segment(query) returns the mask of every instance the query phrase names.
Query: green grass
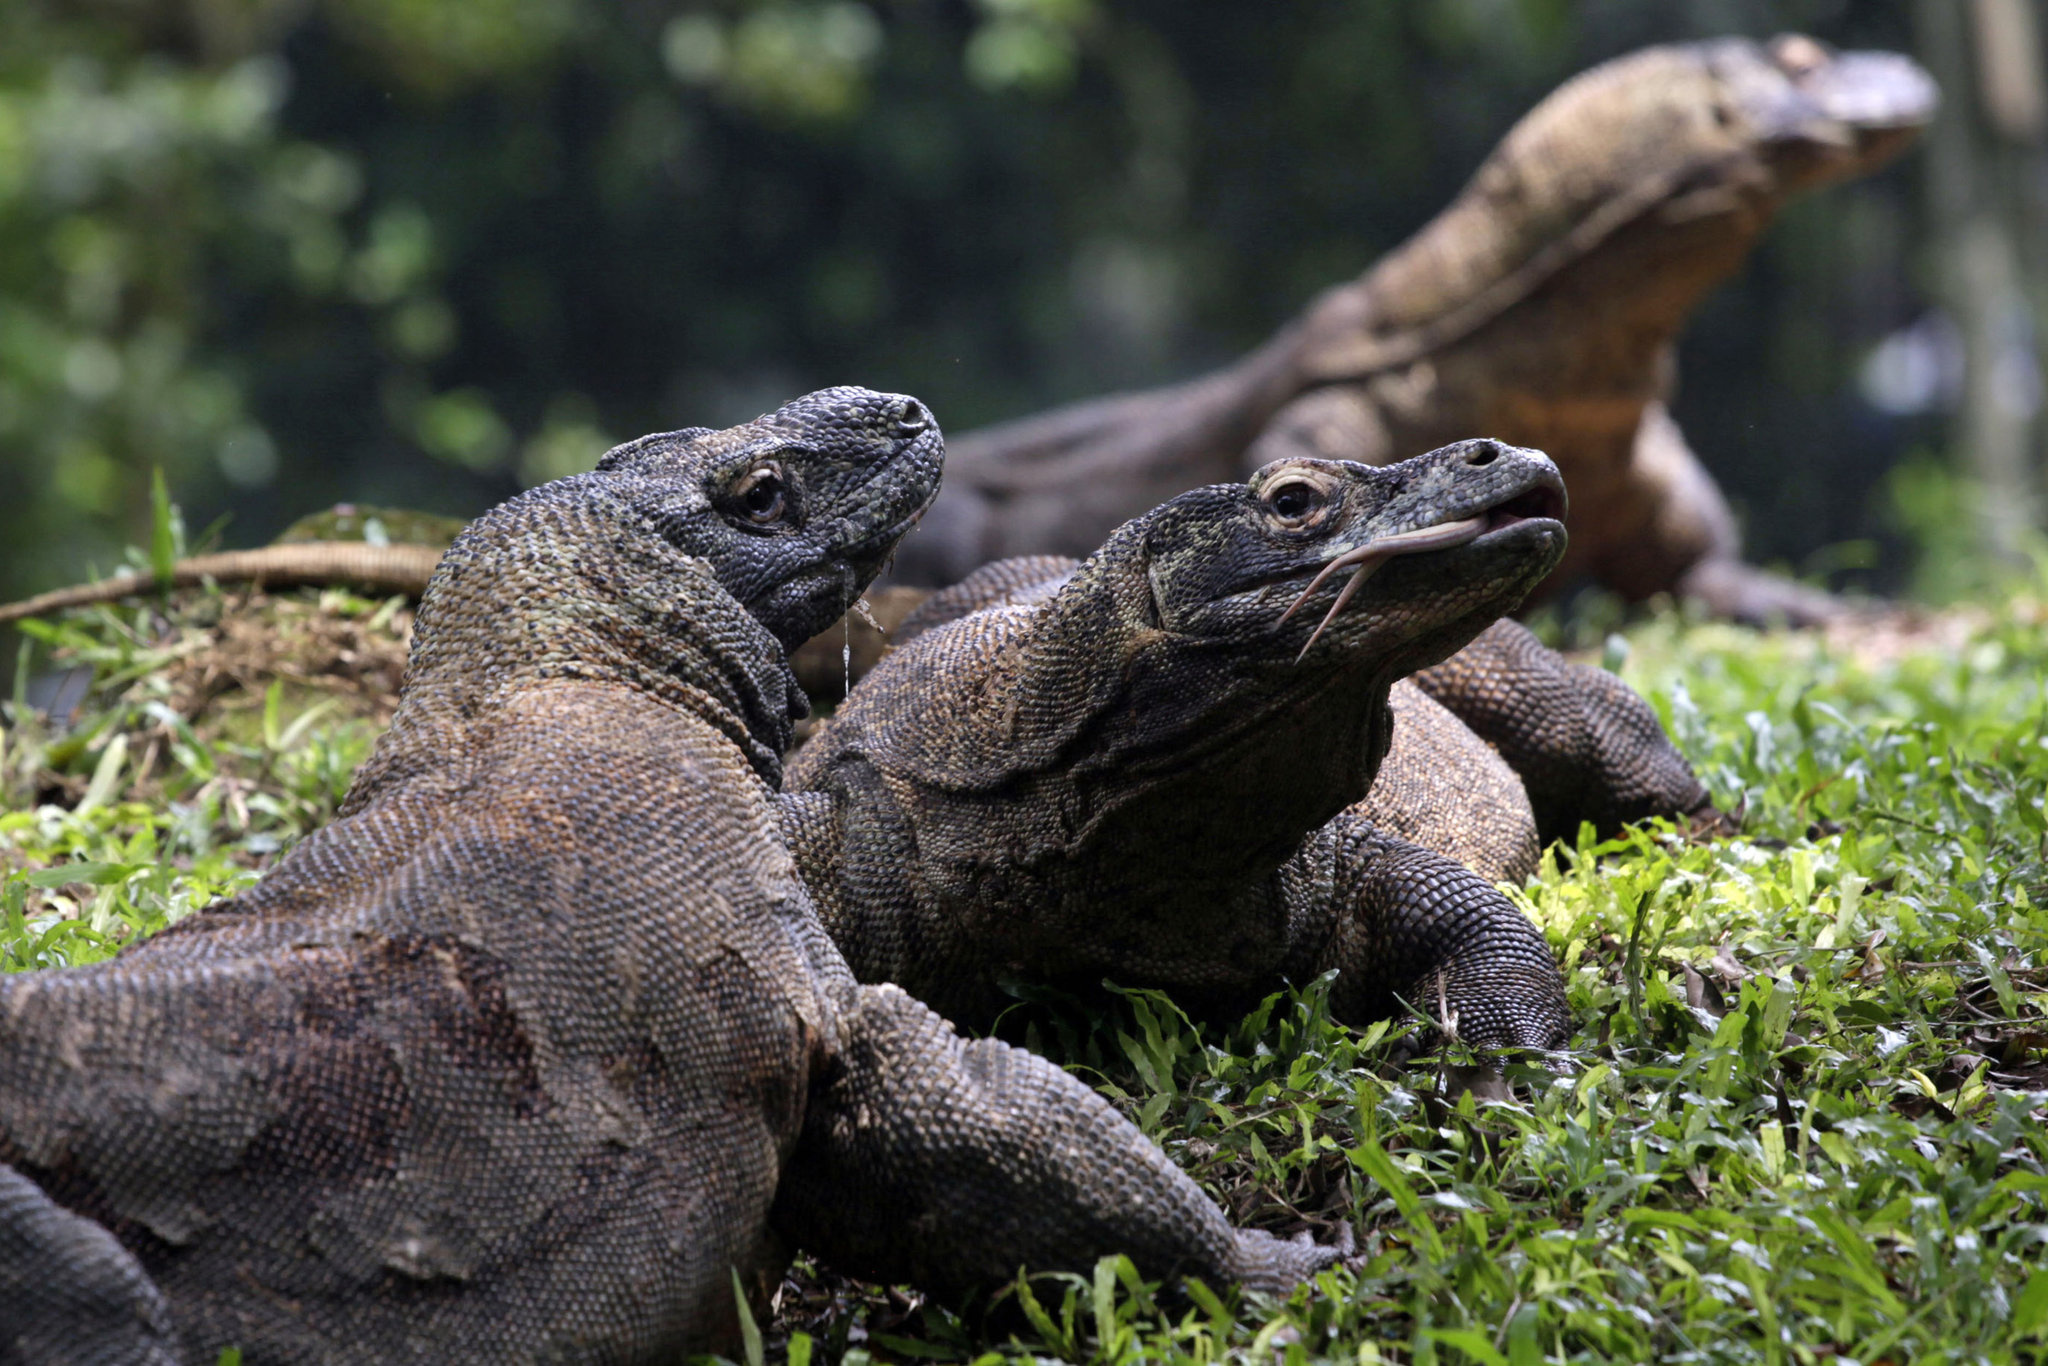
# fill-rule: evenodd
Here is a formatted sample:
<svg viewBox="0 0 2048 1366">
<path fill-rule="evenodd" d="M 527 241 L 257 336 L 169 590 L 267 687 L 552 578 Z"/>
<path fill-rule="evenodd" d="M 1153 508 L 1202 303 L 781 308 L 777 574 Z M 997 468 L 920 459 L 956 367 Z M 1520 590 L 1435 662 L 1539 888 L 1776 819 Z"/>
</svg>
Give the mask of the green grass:
<svg viewBox="0 0 2048 1366">
<path fill-rule="evenodd" d="M 906 1295 L 800 1274 L 747 1352 L 813 1362 L 1039 1355 L 1081 1362 L 1236 1359 L 1272 1366 L 1315 1361 L 2033 1361 L 2048 1353 L 2047 1021 L 2048 873 L 2048 632 L 2040 606 L 2021 599 L 1939 639 L 1878 652 L 1654 617 L 1609 642 L 1607 657 L 1654 700 L 1722 804 L 1747 811 L 1743 836 L 1697 844 L 1660 829 L 1553 853 L 1520 897 L 1564 959 L 1578 1032 L 1567 1060 L 1512 1068 L 1515 1102 L 1481 1102 L 1454 1086 L 1459 1058 L 1400 1061 L 1402 1027 L 1352 1031 L 1330 1022 L 1314 985 L 1229 1028 L 1192 1023 L 1158 993 L 1128 992 L 1108 1011 L 1039 1002 L 1019 1028 L 1107 1092 L 1243 1220 L 1284 1231 L 1353 1221 L 1361 1256 L 1284 1301 L 1238 1297 L 1221 1286 L 1172 1301 L 1113 1258 L 1085 1278 L 1038 1277 L 1005 1319 L 964 1321 Z M 292 840 L 327 818 L 369 739 L 363 715 L 306 690 L 245 684 L 238 711 L 219 700 L 187 715 L 167 651 L 206 633 L 203 609 L 167 637 L 137 608 L 86 614 L 45 636 L 102 677 L 74 729 L 55 735 L 11 709 L 0 766 L 0 963 L 12 970 L 91 960 L 250 880 Z M 380 604 L 330 601 L 367 627 Z"/>
<path fill-rule="evenodd" d="M 187 599 L 167 622 L 150 608 L 96 608 L 55 623 L 23 624 L 56 665 L 92 669 L 93 685 L 70 725 L 56 724 L 26 705 L 30 650 L 24 649 L 0 744 L 0 971 L 94 962 L 185 914 L 250 884 L 292 841 L 329 820 L 380 727 L 411 617 L 396 601 L 377 603 L 333 591 L 290 598 Z"/>
</svg>

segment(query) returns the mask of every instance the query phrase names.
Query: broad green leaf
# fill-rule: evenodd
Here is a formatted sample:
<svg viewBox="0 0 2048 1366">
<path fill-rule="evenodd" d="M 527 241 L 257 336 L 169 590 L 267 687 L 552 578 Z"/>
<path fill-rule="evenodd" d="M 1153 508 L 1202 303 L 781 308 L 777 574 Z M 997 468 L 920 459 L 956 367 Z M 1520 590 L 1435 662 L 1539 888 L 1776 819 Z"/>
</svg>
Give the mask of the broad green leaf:
<svg viewBox="0 0 2048 1366">
<path fill-rule="evenodd" d="M 79 862 L 20 875 L 20 880 L 30 886 L 46 889 L 78 884 L 97 886 L 115 885 L 124 881 L 143 865 L 96 862 Z"/>
</svg>

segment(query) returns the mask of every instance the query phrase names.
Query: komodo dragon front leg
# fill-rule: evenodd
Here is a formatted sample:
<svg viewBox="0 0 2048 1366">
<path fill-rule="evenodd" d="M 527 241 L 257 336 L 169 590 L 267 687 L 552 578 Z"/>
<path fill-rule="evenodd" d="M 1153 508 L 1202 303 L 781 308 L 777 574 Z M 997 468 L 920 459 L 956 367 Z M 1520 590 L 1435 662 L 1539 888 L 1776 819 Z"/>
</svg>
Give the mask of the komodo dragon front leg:
<svg viewBox="0 0 2048 1366">
<path fill-rule="evenodd" d="M 181 1366 L 168 1303 L 132 1254 L 99 1223 L 57 1206 L 34 1182 L 0 1162 L 0 1288 L 14 1300 L 15 1310 L 0 1322 L 0 1363 L 64 1362 L 111 1366 Z M 22 1312 L 22 1301 L 32 1296 L 37 1301 L 29 1312 Z"/>
<path fill-rule="evenodd" d="M 1337 969 L 1330 1006 L 1340 1019 L 1367 1020 L 1421 1013 L 1457 1036 L 1492 1046 L 1548 1048 L 1559 1046 L 1571 1031 L 1565 996 L 1553 953 L 1542 931 L 1483 877 L 1448 857 L 1385 834 L 1356 806 L 1314 832 L 1278 875 L 1284 897 L 1304 912 L 1303 945 L 1315 950 L 1292 974 L 1300 981 Z"/>
<path fill-rule="evenodd" d="M 961 1038 L 945 1020 L 895 986 L 861 986 L 839 1019 L 840 1047 L 812 1094 L 804 1131 L 783 1173 L 771 1220 L 780 1233 L 844 1273 L 881 1283 L 912 1283 L 948 1300 L 1007 1281 L 1022 1267 L 1087 1267 L 1107 1251 L 1123 1251 L 1148 1278 L 1199 1277 L 1213 1284 L 1232 1283 L 1281 1292 L 1348 1252 L 1348 1245 L 1319 1246 L 1232 1227 L 1212 1201 L 1131 1123 L 1084 1083 L 1041 1058 L 996 1040 Z"/>
</svg>

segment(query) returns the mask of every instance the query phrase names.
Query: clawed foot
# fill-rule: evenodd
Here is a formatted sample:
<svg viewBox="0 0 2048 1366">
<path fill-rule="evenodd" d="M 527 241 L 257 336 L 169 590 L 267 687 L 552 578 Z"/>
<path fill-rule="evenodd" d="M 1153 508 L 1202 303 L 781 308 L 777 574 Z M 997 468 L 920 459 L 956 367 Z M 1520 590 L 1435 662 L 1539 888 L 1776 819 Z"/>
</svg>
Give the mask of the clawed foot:
<svg viewBox="0 0 2048 1366">
<path fill-rule="evenodd" d="M 1354 1233 L 1348 1220 L 1338 1223 L 1334 1242 L 1318 1244 L 1307 1230 L 1285 1240 L 1259 1229 L 1237 1229 L 1237 1279 L 1245 1288 L 1273 1294 L 1286 1294 L 1296 1285 L 1320 1271 L 1352 1257 L 1356 1249 Z"/>
<path fill-rule="evenodd" d="M 1715 839 L 1732 837 L 1740 833 L 1746 812 L 1746 803 L 1733 812 L 1723 811 L 1709 801 L 1685 813 L 1677 822 L 1680 836 L 1690 843 L 1705 843 Z"/>
</svg>

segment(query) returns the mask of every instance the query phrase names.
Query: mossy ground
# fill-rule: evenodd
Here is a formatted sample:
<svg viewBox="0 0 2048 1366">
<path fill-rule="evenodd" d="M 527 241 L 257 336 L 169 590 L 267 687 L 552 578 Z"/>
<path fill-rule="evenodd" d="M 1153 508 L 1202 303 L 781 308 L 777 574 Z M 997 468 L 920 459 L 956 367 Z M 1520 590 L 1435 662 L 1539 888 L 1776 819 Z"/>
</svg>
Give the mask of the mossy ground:
<svg viewBox="0 0 2048 1366">
<path fill-rule="evenodd" d="M 1614 842 L 1554 850 L 1519 897 L 1565 961 L 1578 1032 L 1566 1057 L 1509 1068 L 1512 1101 L 1477 1100 L 1458 1056 L 1405 1058 L 1401 1026 L 1355 1031 L 1331 1023 L 1312 984 L 1229 1028 L 1191 1022 L 1158 993 L 1128 992 L 1104 1007 L 1035 1001 L 1009 1024 L 1112 1096 L 1241 1219 L 1286 1231 L 1353 1223 L 1360 1256 L 1282 1303 L 1203 1291 L 1169 1302 L 1112 1259 L 1082 1279 L 1038 1278 L 1001 1319 L 968 1323 L 895 1292 L 794 1277 L 755 1350 L 806 1361 L 1039 1355 L 1081 1361 L 1240 1359 L 1275 1366 L 1312 1361 L 2032 1361 L 2048 1332 L 2048 1020 L 2048 814 L 2048 611 L 2024 595 L 1901 630 L 1771 635 L 1652 616 L 1607 641 L 1606 659 L 1652 698 L 1724 807 L 1744 810 L 1742 835 L 1700 842 L 1654 826 Z M 59 663 L 92 667 L 94 680 L 68 725 L 39 718 L 19 688 L 0 739 L 0 966 L 15 971 L 91 961 L 252 880 L 293 840 L 329 818 L 388 710 L 409 618 L 402 606 L 333 594 L 95 609 L 38 632 Z"/>
</svg>

